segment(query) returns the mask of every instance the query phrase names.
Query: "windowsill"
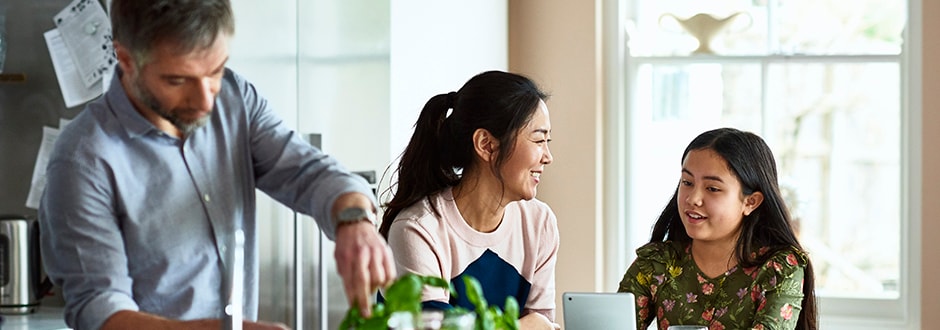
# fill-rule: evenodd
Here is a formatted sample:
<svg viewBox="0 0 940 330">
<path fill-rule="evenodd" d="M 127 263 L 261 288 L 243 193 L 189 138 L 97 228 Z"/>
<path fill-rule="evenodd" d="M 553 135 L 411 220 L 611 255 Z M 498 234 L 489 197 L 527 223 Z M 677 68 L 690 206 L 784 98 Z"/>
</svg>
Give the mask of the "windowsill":
<svg viewBox="0 0 940 330">
<path fill-rule="evenodd" d="M 897 62 L 901 55 L 895 54 L 873 55 L 856 55 L 844 54 L 822 55 L 789 55 L 779 54 L 757 55 L 725 55 L 703 54 L 701 55 L 674 55 L 652 56 L 629 56 L 630 59 L 645 63 L 718 63 L 727 62 L 738 63 L 742 62 L 799 63 L 808 62 L 812 63 L 827 62 L 837 62 L 841 63 L 850 62 L 863 62 L 867 63 L 876 62 Z"/>
</svg>

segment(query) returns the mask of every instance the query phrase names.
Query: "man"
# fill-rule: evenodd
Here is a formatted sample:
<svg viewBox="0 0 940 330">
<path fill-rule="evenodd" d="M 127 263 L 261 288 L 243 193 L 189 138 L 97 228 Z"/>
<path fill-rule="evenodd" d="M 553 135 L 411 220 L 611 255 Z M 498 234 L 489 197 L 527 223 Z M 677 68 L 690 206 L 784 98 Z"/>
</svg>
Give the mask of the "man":
<svg viewBox="0 0 940 330">
<path fill-rule="evenodd" d="M 235 28 L 228 0 L 170 0 L 154 1 L 112 0 L 111 14 L 115 49 L 119 63 L 109 91 L 79 114 L 60 136 L 47 171 L 47 185 L 39 212 L 42 236 L 42 253 L 47 273 L 64 292 L 66 324 L 76 329 L 220 328 L 228 290 L 222 285 L 232 271 L 228 257 L 237 228 L 245 232 L 244 280 L 244 319 L 256 320 L 258 307 L 258 263 L 255 188 L 297 211 L 313 216 L 331 239 L 335 239 L 337 265 L 349 301 L 368 312 L 371 292 L 396 277 L 390 251 L 374 227 L 375 198 L 363 179 L 344 170 L 336 161 L 303 141 L 271 113 L 267 103 L 248 82 L 225 67 L 228 56 L 228 42 Z M 246 321 L 246 328 L 281 328 L 278 324 Z"/>
</svg>

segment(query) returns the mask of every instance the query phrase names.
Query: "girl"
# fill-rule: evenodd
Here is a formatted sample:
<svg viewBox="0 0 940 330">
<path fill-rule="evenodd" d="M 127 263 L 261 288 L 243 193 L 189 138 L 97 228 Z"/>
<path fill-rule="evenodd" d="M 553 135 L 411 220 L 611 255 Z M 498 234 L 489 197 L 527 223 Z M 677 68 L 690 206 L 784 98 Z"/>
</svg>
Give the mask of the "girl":
<svg viewBox="0 0 940 330">
<path fill-rule="evenodd" d="M 655 224 L 650 242 L 637 250 L 637 258 L 624 275 L 618 291 L 636 294 L 638 329 L 646 329 L 655 317 L 660 329 L 666 329 L 671 325 L 705 325 L 712 329 L 817 329 L 813 271 L 809 258 L 799 243 L 790 224 L 790 216 L 779 192 L 774 157 L 765 142 L 758 135 L 729 128 L 707 131 L 695 138 L 683 153 L 681 173 L 678 188 Z"/>
</svg>

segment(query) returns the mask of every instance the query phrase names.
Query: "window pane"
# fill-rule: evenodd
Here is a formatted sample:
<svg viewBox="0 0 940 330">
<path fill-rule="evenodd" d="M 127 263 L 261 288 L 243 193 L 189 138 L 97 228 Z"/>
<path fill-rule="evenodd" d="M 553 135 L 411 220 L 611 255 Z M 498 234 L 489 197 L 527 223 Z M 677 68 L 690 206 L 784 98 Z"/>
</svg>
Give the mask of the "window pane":
<svg viewBox="0 0 940 330">
<path fill-rule="evenodd" d="M 776 12 L 775 17 L 779 17 L 778 26 L 771 26 L 779 37 L 771 41 L 777 43 L 770 46 L 778 52 L 786 54 L 900 54 L 902 45 L 902 34 L 906 19 L 906 0 L 855 0 L 851 1 L 837 0 L 778 0 L 779 7 L 771 12 Z"/>
<path fill-rule="evenodd" d="M 782 188 L 799 229 L 801 241 L 811 253 L 816 267 L 817 291 L 821 296 L 887 298 L 898 297 L 900 230 L 900 66 L 896 63 L 781 63 L 762 66 L 761 62 L 750 63 L 644 64 L 637 66 L 631 120 L 631 201 L 632 242 L 647 242 L 651 225 L 674 190 L 679 176 L 681 152 L 692 138 L 708 129 L 729 126 L 761 134 L 775 153 Z"/>
<path fill-rule="evenodd" d="M 788 54 L 900 54 L 903 28 L 906 22 L 906 0 L 863 0 L 855 1 L 833 0 L 753 0 L 749 1 L 731 0 L 700 1 L 696 0 L 666 0 L 662 1 L 636 1 L 630 16 L 634 18 L 628 23 L 629 44 L 631 56 L 667 56 L 697 54 L 741 55 Z M 713 52 L 702 51 L 701 43 Z"/>
<path fill-rule="evenodd" d="M 899 274 L 900 236 L 900 96 L 899 65 L 895 63 L 855 63 L 851 64 L 789 64 L 771 65 L 768 71 L 767 119 L 770 123 L 763 134 L 774 149 L 778 163 L 781 182 L 794 218 L 799 224 L 801 240 L 812 253 L 816 263 L 817 291 L 824 296 L 855 297 L 896 297 Z"/>
</svg>

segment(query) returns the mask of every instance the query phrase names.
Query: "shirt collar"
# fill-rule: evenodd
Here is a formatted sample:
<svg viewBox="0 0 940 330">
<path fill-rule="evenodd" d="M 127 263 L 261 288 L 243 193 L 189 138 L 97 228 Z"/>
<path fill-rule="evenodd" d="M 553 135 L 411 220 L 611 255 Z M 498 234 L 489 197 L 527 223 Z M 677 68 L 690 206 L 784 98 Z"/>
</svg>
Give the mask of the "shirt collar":
<svg viewBox="0 0 940 330">
<path fill-rule="evenodd" d="M 149 134 L 153 131 L 159 133 L 163 133 L 158 129 L 142 115 L 135 108 L 121 82 L 121 78 L 123 73 L 119 66 L 115 66 L 115 71 L 105 96 L 107 102 L 111 111 L 112 111 L 120 125 L 125 129 L 130 138 L 135 138 Z M 169 137 L 176 138 L 166 134 L 162 134 Z"/>
</svg>

